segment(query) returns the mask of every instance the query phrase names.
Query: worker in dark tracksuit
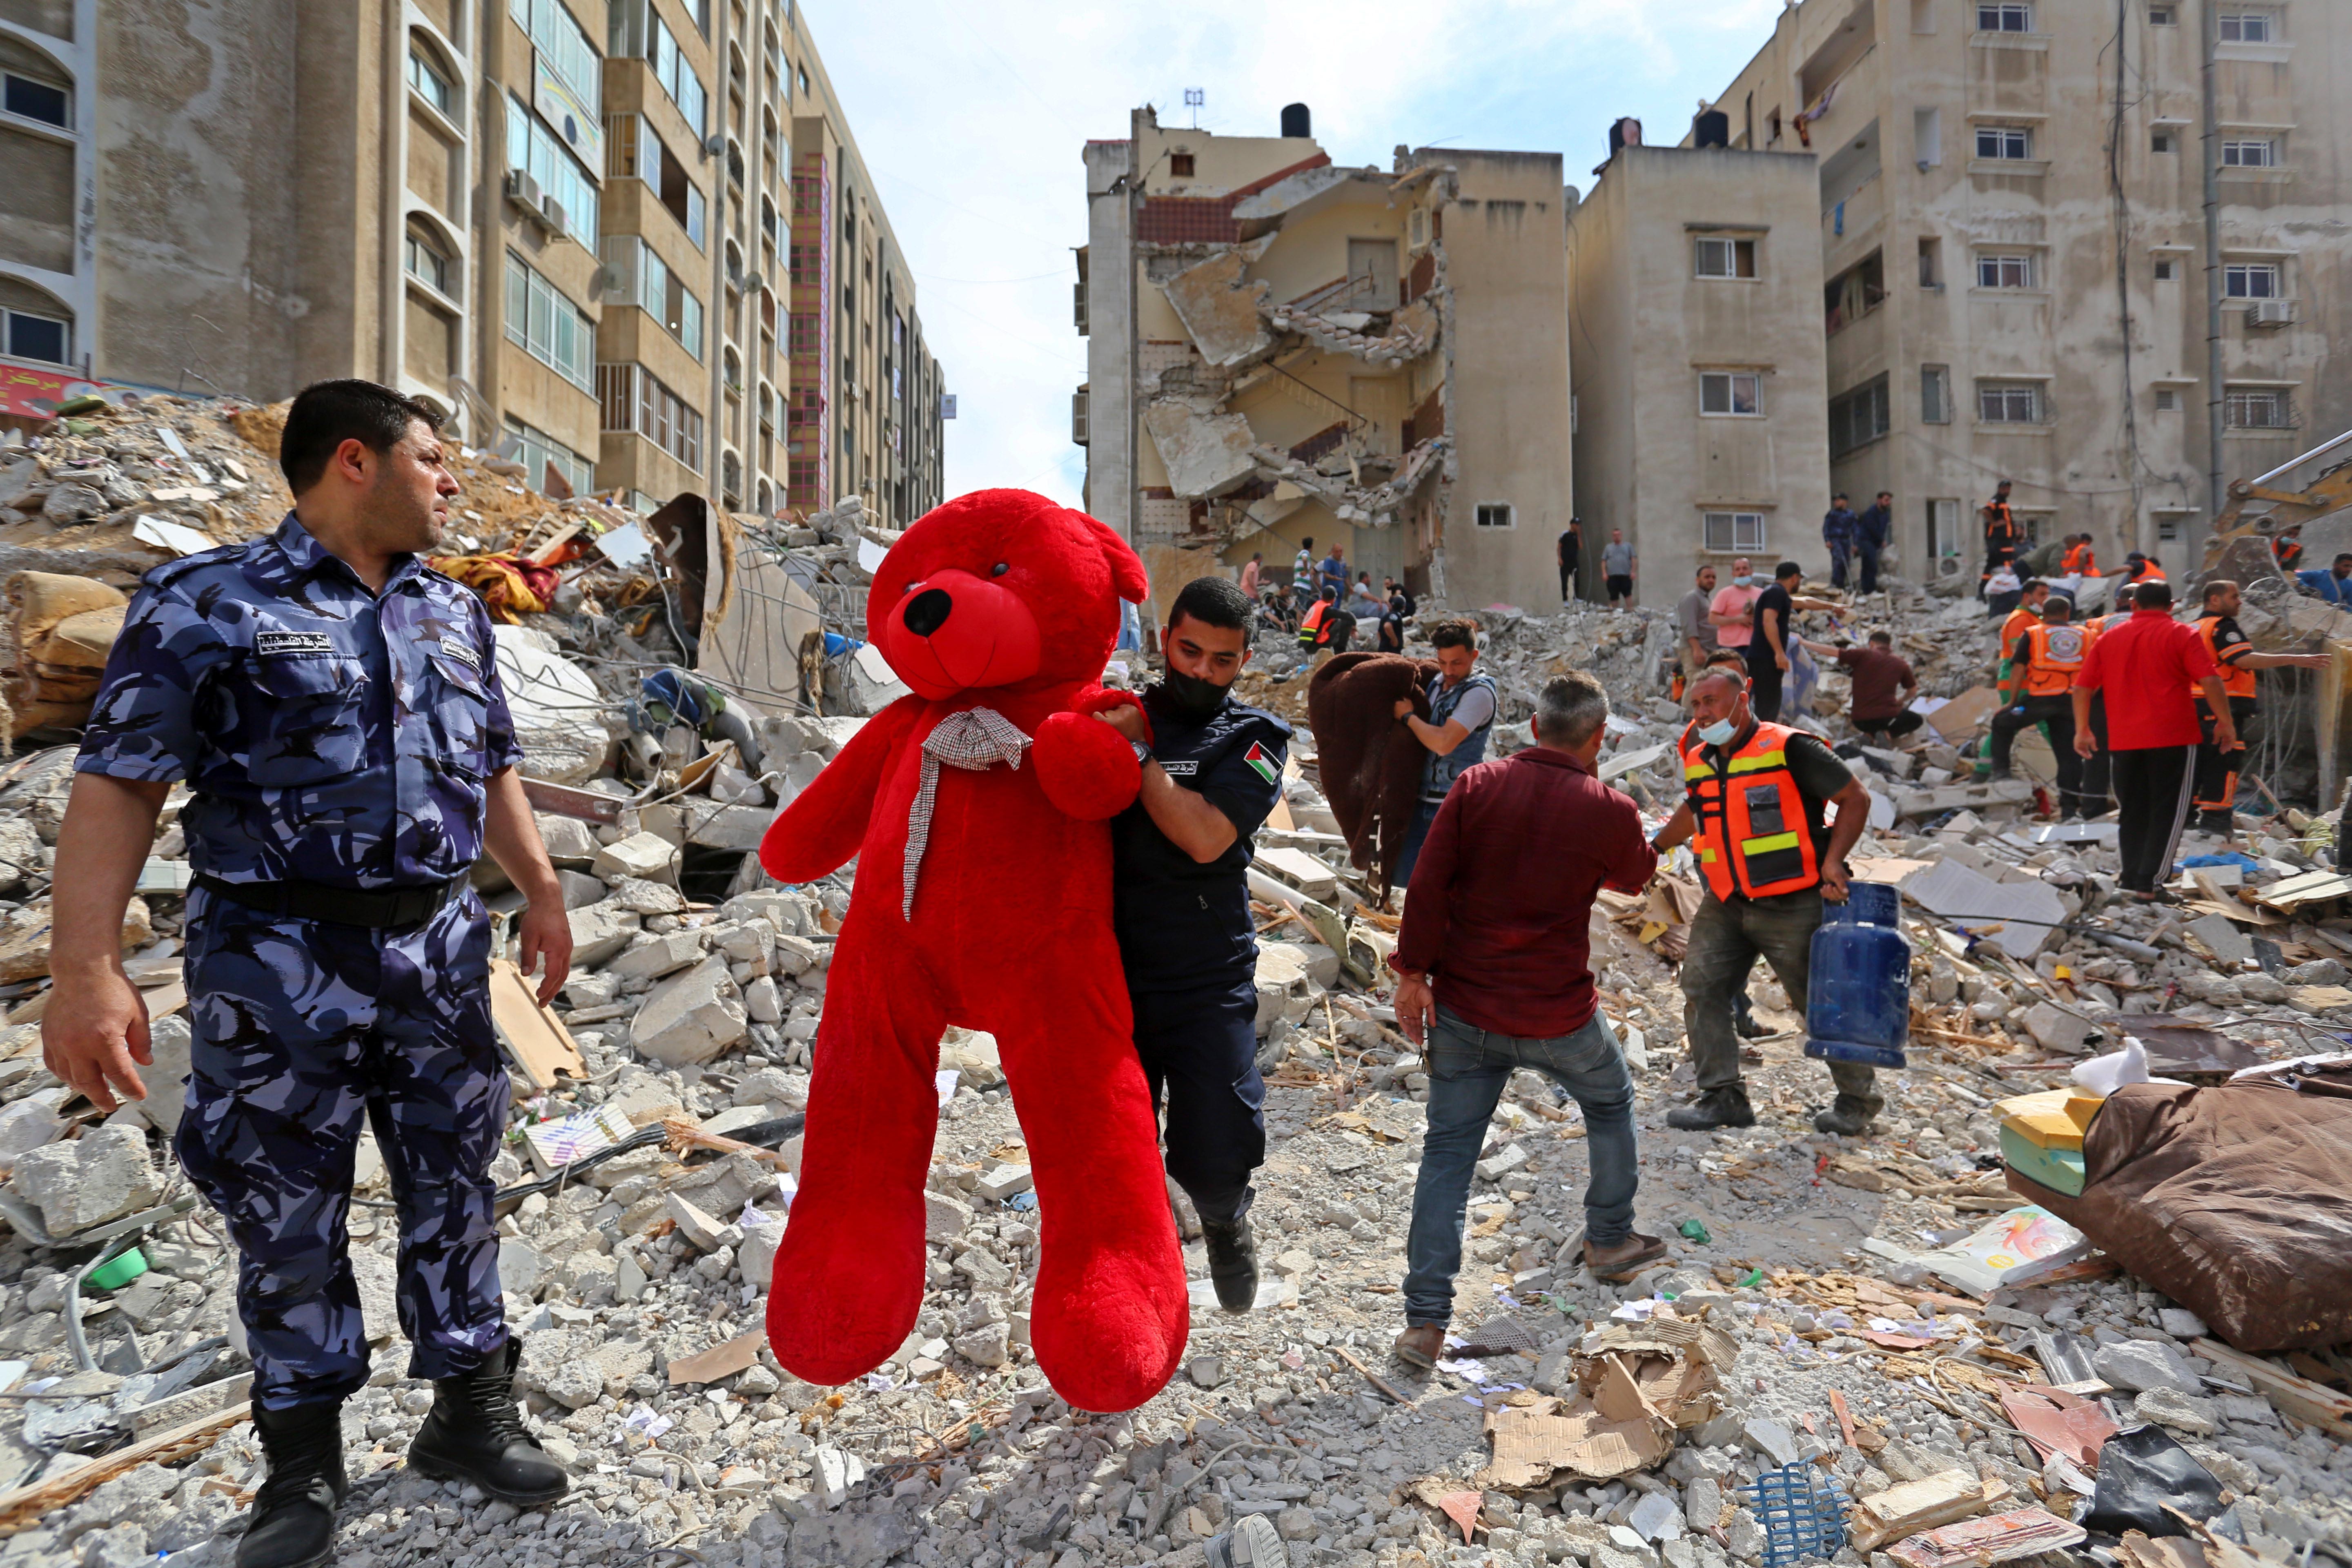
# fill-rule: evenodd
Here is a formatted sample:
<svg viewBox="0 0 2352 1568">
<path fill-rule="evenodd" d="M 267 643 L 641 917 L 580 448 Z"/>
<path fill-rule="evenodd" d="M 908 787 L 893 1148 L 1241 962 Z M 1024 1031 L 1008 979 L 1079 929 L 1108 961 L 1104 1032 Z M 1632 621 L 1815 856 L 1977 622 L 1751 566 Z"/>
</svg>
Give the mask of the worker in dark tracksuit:
<svg viewBox="0 0 2352 1568">
<path fill-rule="evenodd" d="M 1137 801 L 1113 820 L 1114 921 L 1134 1015 L 1134 1037 L 1156 1104 L 1164 1097 L 1166 1165 L 1201 1218 L 1212 1282 L 1226 1310 L 1247 1310 L 1257 1294 L 1256 1253 L 1247 1221 L 1253 1173 L 1265 1159 L 1264 1085 L 1256 1065 L 1256 942 L 1246 878 L 1254 835 L 1278 800 L 1290 727 L 1276 716 L 1233 700 L 1229 689 L 1247 659 L 1250 605 L 1232 581 L 1220 577 L 1192 581 L 1176 596 L 1161 642 L 1167 670 L 1142 696 L 1142 713 L 1129 706 L 1102 716 L 1136 745 L 1144 775 Z"/>
<path fill-rule="evenodd" d="M 566 1478 L 523 1428 L 511 1387 L 520 1346 L 504 1321 L 489 1168 L 511 1101 L 488 1005 L 489 926 L 467 878 L 486 847 L 530 900 L 521 929 L 524 968 L 544 962 L 542 1002 L 563 982 L 572 946 L 563 900 L 513 766 L 521 755 L 499 679 L 488 615 L 472 591 L 425 566 L 455 493 L 430 410 L 371 383 L 344 381 L 308 387 L 291 405 L 280 449 L 296 507 L 273 534 L 186 557 L 151 572 L 129 608 L 86 731 L 56 861 L 56 977 L 44 1035 L 50 1068 L 104 1109 L 177 1085 L 142 1085 L 131 1063 L 151 1064 L 144 1006 L 121 973 L 115 933 L 172 782 L 194 792 L 181 815 L 195 874 L 184 923 L 194 1058 L 175 1150 L 189 1176 L 225 1219 L 240 1258 L 236 1303 L 254 1370 L 254 1418 L 269 1466 L 236 1558 L 239 1568 L 307 1568 L 331 1554 L 345 1481 L 340 1406 L 372 1373 L 345 1228 L 358 1139 L 371 1123 L 391 1177 L 401 1232 L 396 1301 L 413 1375 L 435 1380 L 435 1403 L 408 1454 L 412 1468 L 525 1506 L 554 1500 Z"/>
</svg>

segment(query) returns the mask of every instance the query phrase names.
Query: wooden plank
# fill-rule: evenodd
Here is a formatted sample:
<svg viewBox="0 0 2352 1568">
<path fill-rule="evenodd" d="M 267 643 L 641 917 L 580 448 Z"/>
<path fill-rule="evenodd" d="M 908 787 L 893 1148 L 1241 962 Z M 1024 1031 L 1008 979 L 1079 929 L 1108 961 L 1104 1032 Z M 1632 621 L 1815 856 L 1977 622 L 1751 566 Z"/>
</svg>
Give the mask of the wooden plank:
<svg viewBox="0 0 2352 1568">
<path fill-rule="evenodd" d="M 556 1089 L 560 1073 L 583 1080 L 590 1077 L 587 1064 L 565 1026 L 552 1011 L 538 1005 L 535 984 L 509 959 L 492 960 L 489 984 L 494 1024 L 501 1045 L 535 1089 L 542 1092 Z"/>
<path fill-rule="evenodd" d="M 2196 1341 L 2190 1349 L 2226 1370 L 2240 1373 L 2282 1413 L 2327 1430 L 2339 1438 L 2352 1439 L 2352 1395 L 2343 1394 L 2315 1382 L 2280 1370 L 2265 1360 L 2237 1351 L 2210 1338 Z"/>
<path fill-rule="evenodd" d="M 0 1534 L 12 1534 L 34 1526 L 57 1510 L 68 1506 L 109 1480 L 143 1464 L 192 1457 L 209 1446 L 223 1432 L 247 1419 L 253 1406 L 241 1403 L 163 1432 L 103 1457 L 52 1480 L 21 1487 L 0 1497 Z"/>
</svg>

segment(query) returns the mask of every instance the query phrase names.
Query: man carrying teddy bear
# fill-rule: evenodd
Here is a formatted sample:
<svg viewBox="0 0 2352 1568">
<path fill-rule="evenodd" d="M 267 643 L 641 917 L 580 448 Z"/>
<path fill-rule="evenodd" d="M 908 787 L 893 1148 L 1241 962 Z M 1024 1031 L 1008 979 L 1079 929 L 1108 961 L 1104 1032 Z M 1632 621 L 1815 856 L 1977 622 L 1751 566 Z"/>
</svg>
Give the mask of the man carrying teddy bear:
<svg viewBox="0 0 2352 1568">
<path fill-rule="evenodd" d="M 1133 743 L 1143 771 L 1138 799 L 1113 820 L 1114 921 L 1134 1015 L 1134 1037 L 1155 1102 L 1166 1098 L 1166 1168 L 1200 1215 L 1217 1300 L 1229 1311 L 1247 1310 L 1255 1300 L 1258 1272 L 1247 1216 L 1251 1173 L 1265 1160 L 1264 1085 L 1256 1066 L 1256 945 L 1246 880 L 1254 835 L 1279 798 L 1290 726 L 1272 714 L 1234 701 L 1229 689 L 1249 658 L 1250 600 L 1226 577 L 1203 577 L 1188 584 L 1175 598 L 1161 641 L 1167 668 L 1141 702 L 1097 715 Z"/>
</svg>

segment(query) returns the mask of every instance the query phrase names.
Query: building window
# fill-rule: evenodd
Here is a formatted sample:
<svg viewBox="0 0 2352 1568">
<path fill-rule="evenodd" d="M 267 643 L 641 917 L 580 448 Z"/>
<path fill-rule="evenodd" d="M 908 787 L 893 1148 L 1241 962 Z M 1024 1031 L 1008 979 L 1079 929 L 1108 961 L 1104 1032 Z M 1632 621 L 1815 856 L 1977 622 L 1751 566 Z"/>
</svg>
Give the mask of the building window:
<svg viewBox="0 0 2352 1568">
<path fill-rule="evenodd" d="M 2274 263 L 2227 264 L 2224 268 L 2224 293 L 2226 298 L 2264 300 L 2280 298 L 2279 268 Z"/>
<path fill-rule="evenodd" d="M 701 302 L 652 247 L 637 236 L 608 236 L 604 252 L 609 277 L 617 272 L 621 298 L 635 304 L 657 321 L 698 360 L 703 357 L 703 308 Z"/>
<path fill-rule="evenodd" d="M 1828 431 L 1831 455 L 1833 459 L 1886 436 L 1891 428 L 1890 377 L 1883 373 L 1868 383 L 1831 399 L 1828 411 Z"/>
<path fill-rule="evenodd" d="M 1071 426 L 1072 431 L 1071 439 L 1074 444 L 1085 446 L 1089 444 L 1088 416 L 1089 413 L 1089 388 L 1082 385 L 1074 391 L 1072 401 Z"/>
<path fill-rule="evenodd" d="M 2034 287 L 2034 260 L 2031 254 L 1980 254 L 1977 259 L 1977 285 L 1984 289 L 2030 289 Z"/>
<path fill-rule="evenodd" d="M 1756 277 L 1755 241 L 1749 238 L 1699 237 L 1695 242 L 1695 274 L 1701 278 L 1727 279 L 1752 279 Z"/>
<path fill-rule="evenodd" d="M 1948 366 L 1923 364 L 1920 371 L 1921 420 L 1928 424 L 1948 424 L 1952 419 Z"/>
<path fill-rule="evenodd" d="M 2168 281 L 2176 280 L 2178 276 L 2178 264 L 2175 258 L 2168 257 L 2155 258 L 2153 265 L 2153 279 L 2158 281 Z"/>
<path fill-rule="evenodd" d="M 2289 395 L 2284 389 L 2225 389 L 2224 405 L 2225 422 L 2231 428 L 2250 429 L 2284 429 L 2293 424 Z"/>
<path fill-rule="evenodd" d="M 1171 153 L 1169 160 L 1171 175 L 1177 177 L 1193 177 L 1195 171 L 1195 156 L 1192 153 Z"/>
<path fill-rule="evenodd" d="M 1976 156 L 1982 160 L 2019 161 L 2032 158 L 2032 132 L 2024 127 L 1980 126 L 1976 129 Z"/>
<path fill-rule="evenodd" d="M 1760 376 L 1755 372 L 1706 372 L 1701 374 L 1701 411 L 1703 415 L 1760 416 Z"/>
<path fill-rule="evenodd" d="M 2160 511 L 2156 513 L 2157 537 L 2160 543 L 2173 543 L 2181 542 L 2185 536 L 2184 521 L 2186 514 L 2179 511 Z"/>
<path fill-rule="evenodd" d="M 539 56 L 587 106 L 601 105 L 601 58 L 588 37 L 579 26 L 562 0 L 509 0 L 511 18 L 530 36 Z"/>
<path fill-rule="evenodd" d="M 1480 528 L 1510 529 L 1515 527 L 1514 509 L 1511 503 L 1477 503 L 1475 511 L 1475 526 Z"/>
<path fill-rule="evenodd" d="M 2151 5 L 2147 15 L 2149 25 L 2153 26 L 2170 26 L 2176 25 L 2174 8 L 2169 5 Z"/>
<path fill-rule="evenodd" d="M 451 276 L 451 259 L 427 238 L 415 229 L 410 229 L 404 237 L 404 264 L 406 272 L 444 296 L 455 298 Z"/>
<path fill-rule="evenodd" d="M 509 167 L 527 171 L 538 183 L 544 196 L 553 199 L 562 207 L 563 231 L 573 237 L 595 237 L 599 231 L 599 200 L 596 186 L 563 142 L 517 98 L 509 95 L 507 155 Z"/>
<path fill-rule="evenodd" d="M 65 320 L 11 309 L 0 310 L 0 350 L 11 358 L 61 364 L 70 363 L 70 324 Z"/>
<path fill-rule="evenodd" d="M 2219 40 L 2225 43 L 2269 43 L 2274 40 L 2274 17 L 2266 12 L 2225 13 L 2218 16 Z"/>
<path fill-rule="evenodd" d="M 499 448 L 509 453 L 529 471 L 529 483 L 535 487 L 541 486 L 547 467 L 554 467 L 575 494 L 587 494 L 594 489 L 593 464 L 586 458 L 528 425 L 509 417 L 506 422 L 506 437 Z"/>
<path fill-rule="evenodd" d="M 1979 420 L 1982 423 L 2038 425 L 2044 422 L 2043 401 L 2039 383 L 1979 382 L 1978 385 Z"/>
<path fill-rule="evenodd" d="M 0 106 L 9 114 L 68 130 L 71 125 L 70 92 L 67 88 L 10 71 L 0 79 Z"/>
<path fill-rule="evenodd" d="M 1703 550 L 1712 553 L 1749 554 L 1762 553 L 1767 551 L 1765 516 L 1756 511 L 1707 511 L 1703 514 Z"/>
<path fill-rule="evenodd" d="M 1921 287 L 1932 289 L 1941 289 L 1944 281 L 1942 270 L 1942 248 L 1940 237 L 1921 237 L 1917 243 L 1918 280 Z"/>
<path fill-rule="evenodd" d="M 2157 129 L 2152 132 L 2151 146 L 2152 152 L 2158 154 L 2171 154 L 2177 150 L 2176 134 L 2171 129 Z"/>
<path fill-rule="evenodd" d="M 2031 31 L 2031 5 L 2013 0 L 1981 0 L 1977 6 L 1977 26 L 1979 30 L 1991 32 L 2025 33 Z"/>
<path fill-rule="evenodd" d="M 640 434 L 687 468 L 698 473 L 702 464 L 703 416 L 639 364 L 609 363 L 596 366 L 601 423 L 603 430 Z"/>
<path fill-rule="evenodd" d="M 2180 407 L 2179 389 L 2172 387 L 2158 387 L 2155 393 L 2155 407 L 2157 412 L 2178 412 Z"/>
<path fill-rule="evenodd" d="M 2221 165 L 2227 167 L 2266 168 L 2277 166 L 2277 152 L 2275 140 L 2268 138 L 2224 141 L 2221 147 Z"/>
<path fill-rule="evenodd" d="M 506 270 L 506 335 L 531 355 L 584 388 L 591 387 L 594 324 L 541 274 L 509 251 Z M 585 488 L 593 488 L 592 476 Z"/>
<path fill-rule="evenodd" d="M 413 89 L 434 109 L 445 117 L 452 115 L 454 89 L 449 80 L 417 49 L 412 47 L 409 56 L 408 79 Z"/>
</svg>

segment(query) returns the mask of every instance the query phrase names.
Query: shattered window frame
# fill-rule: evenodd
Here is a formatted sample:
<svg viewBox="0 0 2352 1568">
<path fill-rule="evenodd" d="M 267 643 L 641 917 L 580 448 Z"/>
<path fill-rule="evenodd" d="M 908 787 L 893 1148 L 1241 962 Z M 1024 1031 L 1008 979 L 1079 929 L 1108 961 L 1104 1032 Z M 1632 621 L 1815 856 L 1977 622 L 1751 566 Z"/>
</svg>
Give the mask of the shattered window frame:
<svg viewBox="0 0 2352 1568">
<path fill-rule="evenodd" d="M 1696 277 L 1708 279 L 1751 280 L 1757 278 L 1755 241 L 1752 237 L 1701 236 L 1694 239 L 1694 266 Z M 1711 257 L 1716 264 L 1710 265 Z"/>
<path fill-rule="evenodd" d="M 1757 554 L 1768 552 L 1766 515 L 1760 511 L 1728 510 L 1702 512 L 1702 548 L 1706 552 L 1715 554 Z"/>
<path fill-rule="evenodd" d="M 1700 375 L 1700 413 L 1703 417 L 1762 417 L 1761 393 L 1762 374 L 1756 371 L 1701 371 Z"/>
<path fill-rule="evenodd" d="M 1978 419 L 1980 424 L 2042 425 L 2047 422 L 2041 383 L 2000 380 L 1981 380 L 1977 383 Z"/>
</svg>

